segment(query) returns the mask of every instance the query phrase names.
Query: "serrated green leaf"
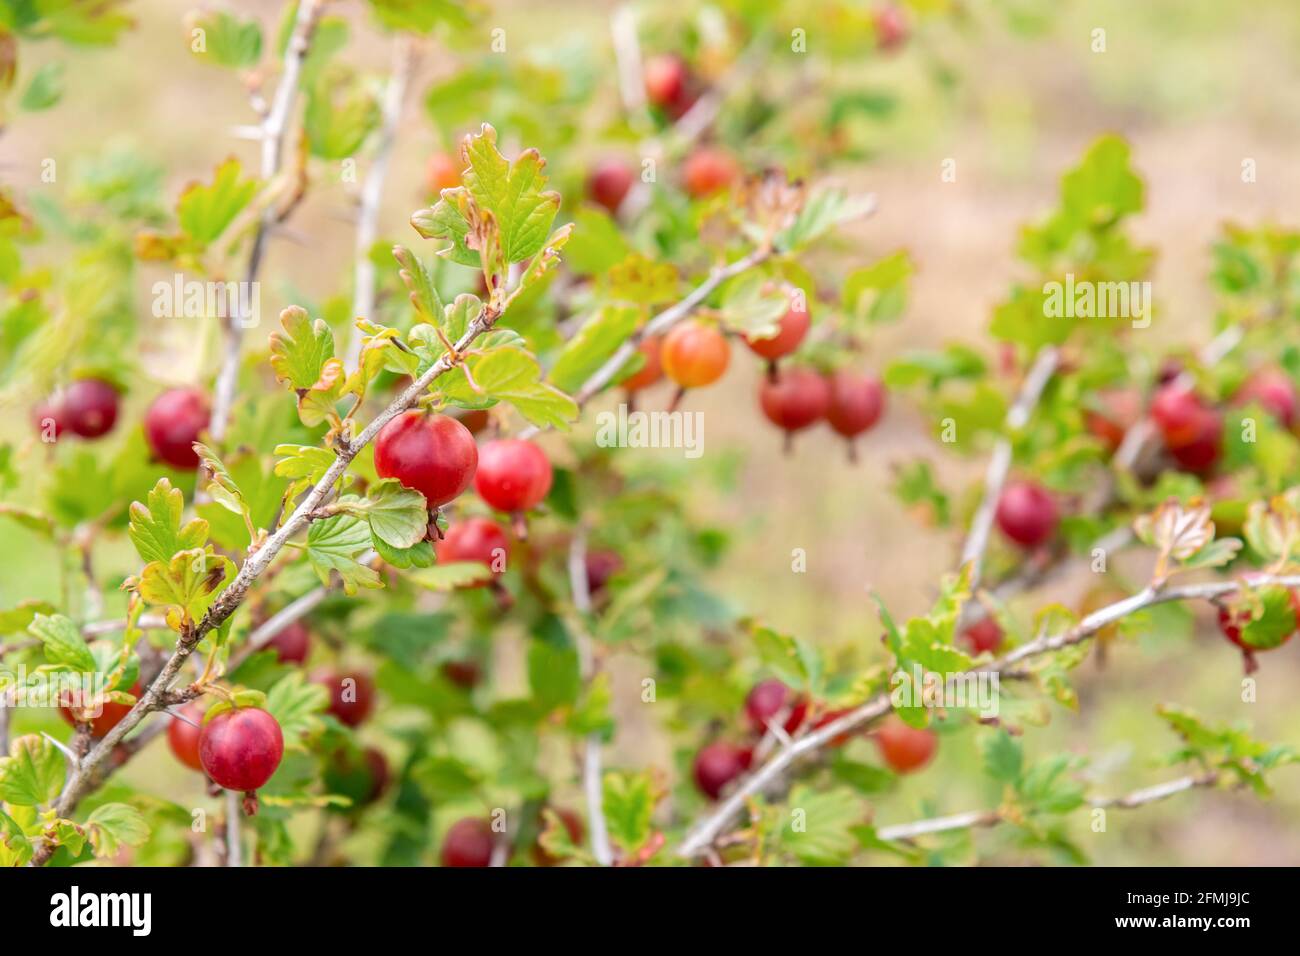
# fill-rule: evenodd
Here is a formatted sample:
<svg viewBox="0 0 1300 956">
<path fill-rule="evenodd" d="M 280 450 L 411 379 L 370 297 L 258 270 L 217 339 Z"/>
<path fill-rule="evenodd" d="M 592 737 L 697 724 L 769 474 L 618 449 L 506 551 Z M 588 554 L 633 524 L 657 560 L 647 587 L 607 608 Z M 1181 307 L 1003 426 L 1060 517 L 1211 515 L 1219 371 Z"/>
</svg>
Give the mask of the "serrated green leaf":
<svg viewBox="0 0 1300 956">
<path fill-rule="evenodd" d="M 355 594 L 359 587 L 382 588 L 382 580 L 376 571 L 358 561 L 357 557 L 369 549 L 371 540 L 370 527 L 366 521 L 348 514 L 341 514 L 313 522 L 308 532 L 307 558 L 323 584 L 330 584 L 330 571 L 338 571 L 347 594 Z"/>
<path fill-rule="evenodd" d="M 255 66 L 261 58 L 262 46 L 262 35 L 260 26 L 256 20 L 245 20 L 225 11 L 205 11 L 192 17 L 190 23 L 191 29 L 203 29 L 203 50 L 195 50 L 191 43 L 191 52 L 201 59 L 207 59 L 219 66 L 235 69 L 246 69 Z"/>
<path fill-rule="evenodd" d="M 843 865 L 848 862 L 858 847 L 858 840 L 852 828 L 863 823 L 866 816 L 866 808 L 860 797 L 848 788 L 840 787 L 819 793 L 801 783 L 793 789 L 781 814 L 777 838 L 782 849 L 808 865 L 823 866 Z"/>
<path fill-rule="evenodd" d="M 541 381 L 541 369 L 535 358 L 525 350 L 509 347 L 485 349 L 469 357 L 465 363 L 478 390 L 473 389 L 462 370 L 452 369 L 435 380 L 434 387 L 441 390 L 448 400 L 471 407 L 482 407 L 483 402 L 502 401 L 510 403 L 531 423 L 540 427 L 567 429 L 579 412 L 575 401 L 553 386 Z"/>
<path fill-rule="evenodd" d="M 527 655 L 527 663 L 529 682 L 533 697 L 541 706 L 550 709 L 571 704 L 577 700 L 581 684 L 578 655 L 576 649 L 549 641 L 535 639 L 530 642 Z"/>
<path fill-rule="evenodd" d="M 650 775 L 645 773 L 633 774 L 610 771 L 604 774 L 602 789 L 602 803 L 608 834 L 612 842 L 623 850 L 625 855 L 635 854 L 651 836 L 653 815 L 656 803 L 656 791 Z"/>
<path fill-rule="evenodd" d="M 338 361 L 334 356 L 335 344 L 332 331 L 322 319 L 312 321 L 305 309 L 291 305 L 280 314 L 283 331 L 273 332 L 270 337 L 271 357 L 270 361 L 278 381 L 297 391 L 319 387 L 332 362 Z"/>
<path fill-rule="evenodd" d="M 31 634 L 42 641 L 46 658 L 51 664 L 65 665 L 77 673 L 92 674 L 98 671 L 94 657 L 76 625 L 68 617 L 58 614 L 51 616 L 37 614 L 27 629 Z"/>
<path fill-rule="evenodd" d="M 173 487 L 168 478 L 161 478 L 147 495 L 145 503 L 133 502 L 129 510 L 128 535 L 143 561 L 168 563 L 178 552 L 204 547 L 208 539 L 209 523 L 202 519 L 193 519 L 183 524 L 184 496 L 180 490 Z"/>
<path fill-rule="evenodd" d="M 370 486 L 364 499 L 348 497 L 338 503 L 345 512 L 366 518 L 374 535 L 398 550 L 412 548 L 425 538 L 429 521 L 428 504 L 422 493 L 405 487 L 397 479 L 383 479 Z"/>
<path fill-rule="evenodd" d="M 329 702 L 329 692 L 323 686 L 307 680 L 302 672 L 295 670 L 276 682 L 266 694 L 264 709 L 274 717 L 280 725 L 286 749 L 303 749 L 306 740 L 321 732 L 325 726 L 319 716 L 327 709 Z"/>
<path fill-rule="evenodd" d="M 180 227 L 193 244 L 202 249 L 214 242 L 249 204 L 257 193 L 258 185 L 254 179 L 241 179 L 242 168 L 238 160 L 232 157 L 217 166 L 211 186 L 193 182 L 180 196 L 177 206 L 177 214 Z"/>
<path fill-rule="evenodd" d="M 141 846 L 150 836 L 150 829 L 139 810 L 125 803 L 108 803 L 96 808 L 87 819 L 86 829 L 96 857 L 109 858 L 115 855 L 122 845 Z"/>
<path fill-rule="evenodd" d="M 629 306 L 606 305 L 596 311 L 565 344 L 551 370 L 550 379 L 555 386 L 565 392 L 572 392 L 581 386 L 593 373 L 603 365 L 635 330 L 640 320 L 642 310 Z"/>
<path fill-rule="evenodd" d="M 8 756 L 0 758 L 0 801 L 20 806 L 37 806 L 46 804 L 61 792 L 65 777 L 65 757 L 48 739 L 32 734 L 16 738 L 11 742 Z"/>
</svg>

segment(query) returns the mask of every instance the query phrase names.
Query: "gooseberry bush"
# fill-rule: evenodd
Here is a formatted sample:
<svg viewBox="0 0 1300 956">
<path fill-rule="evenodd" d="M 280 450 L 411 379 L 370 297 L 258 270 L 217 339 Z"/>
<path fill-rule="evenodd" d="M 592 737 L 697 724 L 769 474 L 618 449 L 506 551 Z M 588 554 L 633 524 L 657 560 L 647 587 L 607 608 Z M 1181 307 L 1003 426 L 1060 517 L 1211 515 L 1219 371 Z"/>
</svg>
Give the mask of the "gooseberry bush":
<svg viewBox="0 0 1300 956">
<path fill-rule="evenodd" d="M 1184 651 L 1220 657 L 1228 695 L 1253 693 L 1255 669 L 1283 665 L 1300 619 L 1300 442 L 1295 431 L 1300 234 L 1272 226 L 1227 228 L 1213 248 L 1216 336 L 1199 349 L 1156 350 L 1141 333 L 1151 310 L 1058 309 L 1062 283 L 1099 297 L 1141 287 L 1156 255 L 1128 231 L 1145 200 L 1139 161 L 1118 136 L 1099 137 L 1062 177 L 1056 207 L 1021 231 L 1023 273 L 991 313 L 989 345 L 879 353 L 879 328 L 906 320 L 914 257 L 902 250 L 863 254 L 879 198 L 843 187 L 836 172 L 869 161 L 881 101 L 838 72 L 810 99 L 801 61 L 904 60 L 914 37 L 956 15 L 942 4 L 719 4 L 700 19 L 667 10 L 618 11 L 609 48 L 567 68 L 518 53 L 477 6 L 370 1 L 345 14 L 318 0 L 298 0 L 275 25 L 206 7 L 185 22 L 194 67 L 250 93 L 256 154 L 216 147 L 207 173 L 174 190 L 148 159 L 112 144 L 71 185 L 0 193 L 0 395 L 20 426 L 0 448 L 0 522 L 50 561 L 56 583 L 39 597 L 0 594 L 0 860 L 8 865 L 142 864 L 759 865 L 1082 860 L 1108 809 L 1129 812 L 1194 789 L 1248 790 L 1263 798 L 1294 750 L 1157 700 L 1149 719 L 1169 732 L 1169 765 L 1134 793 L 1096 792 L 1083 755 L 1036 746 L 1034 727 L 1081 718 L 1076 677 L 1103 654 L 1209 602 L 1222 636 Z M 700 392 L 737 373 L 754 376 L 753 406 L 724 413 L 753 423 L 752 457 L 801 453 L 797 435 L 827 426 L 848 447 L 809 466 L 883 472 L 872 430 L 898 408 L 930 424 L 931 451 L 892 463 L 894 494 L 926 526 L 950 530 L 955 553 L 926 613 L 905 618 L 888 592 L 845 607 L 868 639 L 840 648 L 745 615 L 714 583 L 738 530 L 711 515 L 703 488 L 736 495 L 727 463 L 671 458 L 596 436 L 600 410 L 691 416 Z M 49 74 L 24 72 L 38 41 L 112 45 L 132 26 L 125 3 L 0 4 L 0 45 L 17 111 L 63 108 Z M 260 316 L 268 254 L 317 192 L 356 199 L 356 266 L 317 301 L 284 274 L 278 317 Z M 442 147 L 419 157 L 426 203 L 378 232 L 386 169 L 431 121 Z M 935 768 L 947 753 L 971 753 L 993 796 L 987 806 L 948 807 Z M 381 29 L 395 52 L 384 76 L 354 65 L 349 38 Z M 1096 576 L 1080 609 L 1047 601 L 1043 586 L 1073 573 Z M 418 62 L 431 51 L 452 53 L 412 114 Z M 810 21 L 835 23 L 829 47 L 809 53 L 802 36 Z M 654 734 L 662 746 L 629 749 L 627 739 Z M 799 82 L 755 82 L 787 69 Z M 926 790 L 919 809 L 898 794 Z"/>
</svg>

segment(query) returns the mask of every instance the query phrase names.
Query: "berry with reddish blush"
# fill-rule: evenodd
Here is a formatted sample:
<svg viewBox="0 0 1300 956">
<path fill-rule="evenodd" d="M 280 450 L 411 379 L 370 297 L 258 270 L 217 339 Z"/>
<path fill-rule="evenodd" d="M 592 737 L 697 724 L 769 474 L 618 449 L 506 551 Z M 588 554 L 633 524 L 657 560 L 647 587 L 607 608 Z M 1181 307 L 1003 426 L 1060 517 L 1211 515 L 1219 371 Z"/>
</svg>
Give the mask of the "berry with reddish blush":
<svg viewBox="0 0 1300 956">
<path fill-rule="evenodd" d="M 330 699 L 327 711 L 346 726 L 355 727 L 362 723 L 372 712 L 375 704 L 375 686 L 371 677 L 364 673 L 346 673 L 325 670 L 313 675 L 312 680 L 329 691 Z"/>
<path fill-rule="evenodd" d="M 811 320 L 807 307 L 792 296 L 791 305 L 778 321 L 776 335 L 764 338 L 756 338 L 752 336 L 745 336 L 746 345 L 756 354 L 772 362 L 794 352 L 803 341 L 809 329 Z"/>
<path fill-rule="evenodd" d="M 1273 369 L 1264 369 L 1252 375 L 1233 396 L 1233 404 L 1238 405 L 1258 404 L 1289 430 L 1296 423 L 1297 399 L 1295 387 L 1291 379 L 1280 371 Z"/>
<path fill-rule="evenodd" d="M 101 713 L 97 716 L 91 716 L 89 720 L 92 737 L 101 738 L 108 734 L 126 715 L 133 707 L 130 705 L 104 700 L 101 706 Z M 61 714 L 68 723 L 75 726 L 79 715 L 71 707 L 60 707 Z M 141 685 L 137 682 L 130 688 L 129 693 L 138 699 L 144 693 Z"/>
<path fill-rule="evenodd" d="M 204 723 L 199 740 L 199 756 L 204 771 L 217 785 L 229 790 L 251 793 L 266 784 L 280 764 L 284 750 L 283 735 L 279 724 L 271 714 L 259 708 L 246 707 L 222 711 Z"/>
<path fill-rule="evenodd" d="M 374 457 L 376 473 L 382 478 L 395 478 L 403 485 L 423 494 L 430 509 L 438 508 L 459 496 L 473 480 L 479 461 L 478 448 L 470 431 L 460 422 L 448 416 L 409 410 L 389 421 L 376 435 Z"/>
<path fill-rule="evenodd" d="M 684 389 L 706 386 L 720 379 L 729 365 L 730 348 L 725 336 L 713 325 L 693 321 L 678 324 L 665 336 L 660 353 L 663 369 L 668 378 Z"/>
<path fill-rule="evenodd" d="M 454 157 L 444 152 L 435 152 L 429 157 L 426 167 L 426 187 L 429 194 L 433 196 L 439 196 L 443 189 L 452 189 L 461 185 L 460 167 Z"/>
<path fill-rule="evenodd" d="M 829 377 L 830 399 L 825 418 L 834 431 L 848 440 L 850 459 L 856 460 L 855 438 L 873 427 L 881 417 L 885 403 L 885 390 L 881 381 L 872 375 L 855 373 L 847 370 L 839 370 Z"/>
<path fill-rule="evenodd" d="M 1223 422 L 1218 411 L 1204 403 L 1194 391 L 1174 381 L 1162 386 L 1152 401 L 1151 414 L 1171 455 L 1183 469 L 1198 474 L 1208 472 L 1219 459 L 1222 450 Z"/>
<path fill-rule="evenodd" d="M 587 193 L 591 200 L 604 208 L 611 214 L 615 214 L 633 185 L 634 173 L 627 163 L 617 158 L 607 158 L 602 160 L 595 166 L 587 180 Z"/>
<path fill-rule="evenodd" d="M 198 467 L 199 457 L 192 446 L 208 426 L 211 414 L 207 396 L 201 391 L 191 388 L 178 388 L 166 391 L 159 395 L 147 409 L 144 419 L 144 429 L 147 442 L 157 459 L 178 469 L 190 470 Z"/>
<path fill-rule="evenodd" d="M 1294 619 L 1291 629 L 1279 637 L 1275 633 L 1271 636 L 1276 642 L 1269 644 L 1249 644 L 1243 638 L 1243 631 L 1253 620 L 1259 605 L 1259 596 L 1252 596 L 1248 599 L 1239 595 L 1218 608 L 1218 622 L 1223 635 L 1242 651 L 1246 674 L 1252 673 L 1259 668 L 1254 653 L 1271 650 L 1288 642 L 1300 627 L 1300 590 L 1288 590 L 1290 606 Z M 1246 575 L 1246 583 L 1252 583 L 1258 580 L 1258 575 Z"/>
<path fill-rule="evenodd" d="M 699 148 L 688 157 L 683 167 L 683 180 L 686 191 L 694 198 L 699 199 L 707 197 L 728 188 L 740 176 L 740 168 L 731 154 L 719 148 L 705 146 Z"/>
<path fill-rule="evenodd" d="M 113 386 L 103 380 L 90 378 L 77 381 L 68 387 L 62 396 L 61 407 L 62 411 L 61 418 L 71 432 L 83 438 L 92 439 L 103 436 L 113 428 L 117 418 L 119 406 L 119 393 Z"/>
<path fill-rule="evenodd" d="M 169 747 L 176 758 L 183 764 L 195 770 L 203 771 L 203 766 L 200 754 L 200 741 L 202 730 L 202 721 L 207 708 L 195 700 L 179 710 L 180 717 L 172 714 L 167 732 Z"/>
<path fill-rule="evenodd" d="M 891 716 L 875 733 L 875 739 L 884 762 L 896 773 L 909 773 L 921 769 L 932 759 L 937 746 L 937 736 L 930 730 L 911 727 L 895 716 Z"/>
<path fill-rule="evenodd" d="M 851 712 L 851 709 L 835 709 L 827 712 L 815 720 L 812 726 L 812 730 L 818 730 Z M 827 743 L 832 747 L 842 747 L 856 734 L 856 729 L 850 729 L 831 738 Z"/>
<path fill-rule="evenodd" d="M 266 646 L 276 652 L 279 662 L 289 664 L 302 664 L 309 655 L 311 639 L 307 627 L 299 620 L 295 620 L 279 631 Z"/>
<path fill-rule="evenodd" d="M 1137 423 L 1141 413 L 1141 395 L 1137 390 L 1125 388 L 1105 391 L 1096 395 L 1096 407 L 1085 410 L 1085 429 L 1102 442 L 1108 453 L 1113 453 L 1120 445 L 1129 429 Z"/>
<path fill-rule="evenodd" d="M 585 566 L 588 589 L 589 595 L 596 596 L 602 592 L 610 578 L 623 568 L 623 558 L 616 552 L 608 550 L 596 550 L 587 552 Z"/>
<path fill-rule="evenodd" d="M 1041 486 L 1029 481 L 1019 481 L 1007 485 L 999 498 L 995 518 L 1000 529 L 1009 539 L 1026 548 L 1033 548 L 1047 541 L 1055 531 L 1058 520 L 1057 508 L 1053 497 Z"/>
<path fill-rule="evenodd" d="M 661 361 L 661 340 L 656 337 L 642 339 L 638 346 L 638 350 L 645 360 L 639 369 L 622 381 L 621 385 L 627 392 L 632 393 L 653 385 L 663 377 L 663 369 Z"/>
<path fill-rule="evenodd" d="M 585 830 L 582 819 L 576 812 L 567 808 L 551 808 L 567 831 L 570 841 L 575 845 L 580 846 L 584 838 Z M 561 861 L 550 855 L 541 844 L 539 839 L 532 848 L 532 857 L 535 864 L 540 867 L 552 867 Z M 540 825 L 544 826 L 544 816 Z"/>
<path fill-rule="evenodd" d="M 464 818 L 453 824 L 448 830 L 443 840 L 441 852 L 441 865 L 445 867 L 486 867 L 490 866 L 495 837 L 488 822 L 479 818 Z"/>
<path fill-rule="evenodd" d="M 746 715 L 755 732 L 761 735 L 767 733 L 769 721 L 784 713 L 786 714 L 782 726 L 787 734 L 793 734 L 802 724 L 807 712 L 807 702 L 798 696 L 779 679 L 767 679 L 756 684 L 747 695 L 744 706 Z"/>
<path fill-rule="evenodd" d="M 647 59 L 644 68 L 646 94 L 651 103 L 662 108 L 669 109 L 680 103 L 686 95 L 688 71 L 682 59 L 674 54 L 658 54 Z"/>
<path fill-rule="evenodd" d="M 474 688 L 479 682 L 481 678 L 481 672 L 479 666 L 472 660 L 450 660 L 443 663 L 441 669 L 442 673 L 452 684 L 467 690 Z"/>
<path fill-rule="evenodd" d="M 907 23 L 902 9 L 895 3 L 886 3 L 875 13 L 874 22 L 878 48 L 884 51 L 898 50 L 906 41 L 908 34 Z"/>
<path fill-rule="evenodd" d="M 973 654 L 980 654 L 986 652 L 994 653 L 1001 644 L 1003 637 L 1003 631 L 994 618 L 990 614 L 982 618 L 965 629 L 960 636 L 960 642 L 966 646 Z"/>
<path fill-rule="evenodd" d="M 38 403 L 32 410 L 32 420 L 42 440 L 53 440 L 61 436 L 67 426 L 66 419 L 66 414 L 61 401 L 51 399 Z"/>
<path fill-rule="evenodd" d="M 480 453 L 478 470 L 474 482 L 477 493 L 490 506 L 498 510 L 512 513 L 525 511 L 535 507 L 544 500 L 551 487 L 553 476 L 552 467 L 545 453 L 533 443 L 519 439 L 502 439 L 488 443 Z"/>
<path fill-rule="evenodd" d="M 693 776 L 698 789 L 711 799 L 716 800 L 727 785 L 747 770 L 752 760 L 752 751 L 724 741 L 719 741 L 703 747 L 698 753 L 693 764 Z"/>
<path fill-rule="evenodd" d="M 444 538 L 436 543 L 436 551 L 440 563 L 463 562 L 477 562 L 487 566 L 491 574 L 469 585 L 471 587 L 480 587 L 488 583 L 493 575 L 499 575 L 504 572 L 509 554 L 509 541 L 504 530 L 494 522 L 484 517 L 474 516 L 457 521 L 450 526 Z"/>
<path fill-rule="evenodd" d="M 388 761 L 381 751 L 371 745 L 360 750 L 349 746 L 339 748 L 325 763 L 323 782 L 328 793 L 343 795 L 353 802 L 344 812 L 354 812 L 378 800 L 388 788 L 391 777 Z"/>
<path fill-rule="evenodd" d="M 472 435 L 477 435 L 489 426 L 491 418 L 488 410 L 478 409 L 476 410 L 464 410 L 459 417 L 459 421 L 469 430 Z"/>
<path fill-rule="evenodd" d="M 825 415 L 830 403 L 830 386 L 822 376 L 808 368 L 783 368 L 772 378 L 766 378 L 760 385 L 759 395 L 761 408 L 768 420 L 789 434 L 808 427 L 818 421 Z"/>
</svg>

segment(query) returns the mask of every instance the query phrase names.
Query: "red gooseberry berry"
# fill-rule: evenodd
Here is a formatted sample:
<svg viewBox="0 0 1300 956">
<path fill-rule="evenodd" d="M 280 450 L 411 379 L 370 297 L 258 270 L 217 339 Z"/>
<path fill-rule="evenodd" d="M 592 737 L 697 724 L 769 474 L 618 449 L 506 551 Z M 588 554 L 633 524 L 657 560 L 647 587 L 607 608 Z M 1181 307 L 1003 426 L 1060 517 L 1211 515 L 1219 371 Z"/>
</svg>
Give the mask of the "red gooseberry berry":
<svg viewBox="0 0 1300 956">
<path fill-rule="evenodd" d="M 89 721 L 92 737 L 103 738 L 123 719 L 132 708 L 130 705 L 104 700 L 101 705 L 100 713 L 96 716 L 91 716 Z M 61 714 L 68 723 L 75 726 L 80 708 L 75 709 L 65 706 L 60 708 Z M 138 681 L 127 691 L 138 700 L 144 691 Z"/>
<path fill-rule="evenodd" d="M 478 472 L 475 478 L 475 488 L 481 498 L 490 506 L 498 510 L 512 513 L 525 511 L 535 507 L 544 500 L 550 489 L 553 477 L 552 467 L 545 453 L 533 443 L 520 439 L 502 439 L 488 443 L 480 452 Z"/>
<path fill-rule="evenodd" d="M 463 562 L 476 562 L 486 565 L 491 573 L 467 586 L 478 587 L 490 582 L 492 575 L 499 575 L 505 571 L 509 553 L 509 541 L 505 532 L 499 525 L 489 519 L 477 515 L 454 522 L 448 529 L 444 538 L 436 543 L 436 551 L 440 563 Z"/>
<path fill-rule="evenodd" d="M 204 771 L 217 785 L 229 790 L 252 792 L 264 785 L 276 771 L 282 759 L 284 748 L 283 735 L 279 724 L 271 714 L 259 708 L 245 707 L 222 711 L 203 724 L 199 741 L 199 756 Z"/>
<path fill-rule="evenodd" d="M 1258 669 L 1255 653 L 1274 649 L 1288 642 L 1300 627 L 1300 591 L 1291 588 L 1288 592 L 1294 623 L 1292 629 L 1279 637 L 1276 633 L 1272 634 L 1276 642 L 1269 644 L 1250 644 L 1244 640 L 1243 633 L 1252 620 L 1257 606 L 1257 598 L 1246 599 L 1240 596 L 1220 606 L 1218 612 L 1219 627 L 1226 638 L 1242 651 L 1246 674 Z M 1257 583 L 1260 575 L 1246 575 L 1246 583 Z"/>
<path fill-rule="evenodd" d="M 203 771 L 203 766 L 200 754 L 200 741 L 202 730 L 202 723 L 206 708 L 202 703 L 195 701 L 186 705 L 179 710 L 179 716 L 172 714 L 167 732 L 169 747 L 176 758 L 183 764 L 195 770 Z"/>
<path fill-rule="evenodd" d="M 83 438 L 92 439 L 103 436 L 113 428 L 117 418 L 119 406 L 119 393 L 111 384 L 99 379 L 89 378 L 76 381 L 67 388 L 62 397 L 62 418 L 71 432 Z"/>
<path fill-rule="evenodd" d="M 1296 423 L 1297 397 L 1294 384 L 1288 376 L 1276 369 L 1264 369 L 1253 374 L 1234 395 L 1233 403 L 1237 405 L 1258 404 L 1289 430 Z"/>
<path fill-rule="evenodd" d="M 576 845 L 581 845 L 584 837 L 585 829 L 581 817 L 571 809 L 565 808 L 552 808 L 567 832 L 571 842 Z M 532 855 L 535 865 L 542 867 L 548 867 L 555 866 L 560 861 L 549 854 L 538 840 L 532 848 Z"/>
<path fill-rule="evenodd" d="M 966 646 L 973 654 L 980 654 L 986 652 L 995 652 L 1001 644 L 1003 637 L 1003 631 L 994 618 L 990 615 L 986 615 L 963 630 L 960 636 L 960 642 Z"/>
<path fill-rule="evenodd" d="M 633 171 L 625 161 L 615 158 L 606 158 L 599 161 L 591 172 L 587 180 L 587 193 L 591 200 L 612 214 L 616 213 L 633 185 L 634 179 Z"/>
<path fill-rule="evenodd" d="M 895 716 L 890 716 L 875 733 L 875 739 L 885 764 L 897 773 L 909 773 L 921 769 L 931 760 L 937 747 L 937 736 L 930 730 L 911 727 Z"/>
<path fill-rule="evenodd" d="M 211 414 L 207 396 L 196 388 L 176 388 L 164 392 L 156 397 L 145 413 L 144 428 L 147 443 L 158 460 L 179 469 L 189 470 L 198 467 L 199 457 L 192 446 L 208 426 Z"/>
<path fill-rule="evenodd" d="M 710 798 L 716 800 L 728 784 L 742 774 L 750 765 L 752 758 L 752 751 L 724 741 L 718 741 L 706 746 L 699 751 L 694 761 L 693 772 L 695 782 L 700 791 Z"/>
<path fill-rule="evenodd" d="M 444 152 L 435 152 L 429 156 L 426 167 L 426 188 L 430 195 L 437 196 L 445 189 L 452 189 L 458 187 L 461 183 L 460 166 L 453 156 Z"/>
<path fill-rule="evenodd" d="M 683 389 L 703 387 L 716 382 L 725 372 L 729 364 L 730 348 L 724 334 L 713 325 L 693 321 L 678 324 L 665 336 L 660 352 L 663 370 L 667 377 Z"/>
<path fill-rule="evenodd" d="M 661 361 L 661 340 L 657 337 L 648 337 L 641 340 L 638 346 L 638 351 L 644 359 L 640 368 L 622 381 L 621 385 L 630 394 L 653 385 L 663 377 L 663 369 Z"/>
<path fill-rule="evenodd" d="M 430 509 L 438 508 L 459 496 L 473 480 L 479 461 L 478 448 L 470 431 L 457 420 L 448 416 L 410 410 L 397 416 L 384 425 L 375 438 L 374 461 L 376 472 L 381 478 L 395 478 L 403 485 L 423 494 Z"/>
<path fill-rule="evenodd" d="M 746 345 L 756 354 L 772 362 L 794 352 L 805 338 L 811 323 L 810 315 L 801 293 L 792 293 L 790 306 L 778 321 L 776 334 L 760 338 L 749 335 L 745 336 Z"/>
<path fill-rule="evenodd" d="M 755 685 L 747 695 L 744 706 L 747 719 L 756 733 L 763 734 L 767 732 L 770 721 L 784 715 L 781 725 L 787 734 L 793 734 L 802 724 L 807 712 L 807 701 L 799 697 L 782 681 L 775 679 L 766 679 Z"/>
<path fill-rule="evenodd" d="M 848 440 L 850 460 L 856 460 L 855 438 L 873 427 L 882 415 L 885 403 L 885 390 L 881 381 L 873 375 L 856 373 L 846 370 L 838 370 L 829 377 L 830 399 L 825 416 L 828 423 L 834 431 Z"/>
<path fill-rule="evenodd" d="M 1120 445 L 1129 429 L 1135 425 L 1141 415 L 1141 396 L 1136 389 L 1124 388 L 1104 391 L 1096 396 L 1095 407 L 1085 410 L 1085 429 L 1100 440 L 1108 453 L 1113 453 Z"/>
<path fill-rule="evenodd" d="M 342 723 L 350 727 L 357 727 L 372 713 L 375 703 L 375 686 L 372 678 L 364 673 L 346 673 L 329 670 L 322 670 L 313 675 L 312 680 L 329 691 L 330 699 L 327 711 Z"/>
<path fill-rule="evenodd" d="M 995 517 L 998 526 L 1009 539 L 1026 548 L 1036 547 L 1050 538 L 1057 526 L 1058 514 L 1054 499 L 1043 487 L 1030 481 L 1019 481 L 1007 484 L 998 501 Z"/>
<path fill-rule="evenodd" d="M 644 75 L 647 96 L 652 104 L 666 108 L 678 103 L 686 93 L 688 69 L 680 57 L 674 54 L 658 54 L 647 58 L 644 67 Z"/>
<path fill-rule="evenodd" d="M 740 168 L 731 154 L 717 147 L 704 146 L 699 148 L 688 157 L 683 167 L 683 180 L 686 191 L 694 198 L 699 199 L 715 194 L 729 187 L 740 176 Z"/>
<path fill-rule="evenodd" d="M 441 864 L 445 867 L 490 867 L 494 841 L 493 833 L 488 822 L 479 818 L 463 818 L 452 825 L 444 836 L 441 851 Z"/>
<path fill-rule="evenodd" d="M 302 664 L 309 655 L 311 642 L 310 634 L 305 625 L 299 620 L 294 620 L 284 627 L 268 642 L 267 647 L 275 651 L 279 662 L 289 664 Z"/>
</svg>

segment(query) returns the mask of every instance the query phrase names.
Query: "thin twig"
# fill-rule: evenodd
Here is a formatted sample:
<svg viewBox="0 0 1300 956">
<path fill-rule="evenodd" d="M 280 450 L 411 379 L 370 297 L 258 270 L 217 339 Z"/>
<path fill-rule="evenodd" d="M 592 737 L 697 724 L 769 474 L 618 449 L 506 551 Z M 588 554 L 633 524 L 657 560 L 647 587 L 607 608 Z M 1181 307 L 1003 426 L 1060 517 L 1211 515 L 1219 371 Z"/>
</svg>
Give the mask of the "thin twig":
<svg viewBox="0 0 1300 956">
<path fill-rule="evenodd" d="M 795 740 L 789 747 L 783 748 L 758 770 L 744 779 L 736 789 L 693 827 L 677 850 L 682 857 L 693 857 L 710 845 L 730 822 L 738 816 L 751 796 L 762 792 L 789 766 L 801 757 L 814 753 L 833 739 L 883 716 L 892 710 L 890 696 L 886 691 L 842 716 Z M 1150 587 L 1089 614 L 1073 626 L 1053 634 L 1046 634 L 1015 649 L 991 663 L 970 669 L 974 672 L 1000 672 L 1023 660 L 1081 642 L 1128 615 L 1152 606 L 1173 601 L 1214 599 L 1236 591 L 1244 585 L 1238 581 L 1225 581 L 1156 589 Z M 1262 577 L 1255 584 L 1273 583 L 1291 587 L 1300 586 L 1300 575 Z"/>
<path fill-rule="evenodd" d="M 374 155 L 362 187 L 355 246 L 354 289 L 352 313 L 355 318 L 374 319 L 376 279 L 376 266 L 370 255 L 378 235 L 378 221 L 387 174 L 408 85 L 415 61 L 414 40 L 408 36 L 400 35 L 394 40 L 392 72 L 386 85 L 382 108 L 382 120 Z M 362 331 L 353 323 L 344 360 L 347 368 L 356 367 L 361 351 Z"/>
<path fill-rule="evenodd" d="M 612 856 L 603 809 L 602 741 L 600 732 L 593 731 L 585 738 L 582 776 L 587 809 L 589 834 L 593 856 L 600 866 L 611 866 Z M 585 529 L 580 524 L 573 533 L 568 556 L 568 571 L 575 608 L 584 619 L 590 615 L 592 608 L 586 566 L 587 554 Z M 595 650 L 584 621 L 577 625 L 575 639 L 578 647 L 582 679 L 588 685 L 596 674 Z"/>
<path fill-rule="evenodd" d="M 270 111 L 260 125 L 261 156 L 260 175 L 263 182 L 270 183 L 280 171 L 286 130 L 298 89 L 303 65 L 310 48 L 312 35 L 321 9 L 321 0 L 301 0 L 285 55 L 284 71 L 276 90 Z M 233 404 L 239 373 L 244 316 L 226 316 L 224 331 L 223 360 L 217 377 L 209 429 L 213 441 L 218 443 L 224 438 Z M 245 274 L 245 288 L 251 290 L 260 272 L 268 234 L 280 215 L 272 202 L 263 212 L 255 230 Z"/>
<path fill-rule="evenodd" d="M 226 841 L 226 867 L 243 867 L 242 853 L 241 814 L 241 795 L 236 790 L 226 790 L 225 795 L 226 821 L 225 833 Z"/>
</svg>

